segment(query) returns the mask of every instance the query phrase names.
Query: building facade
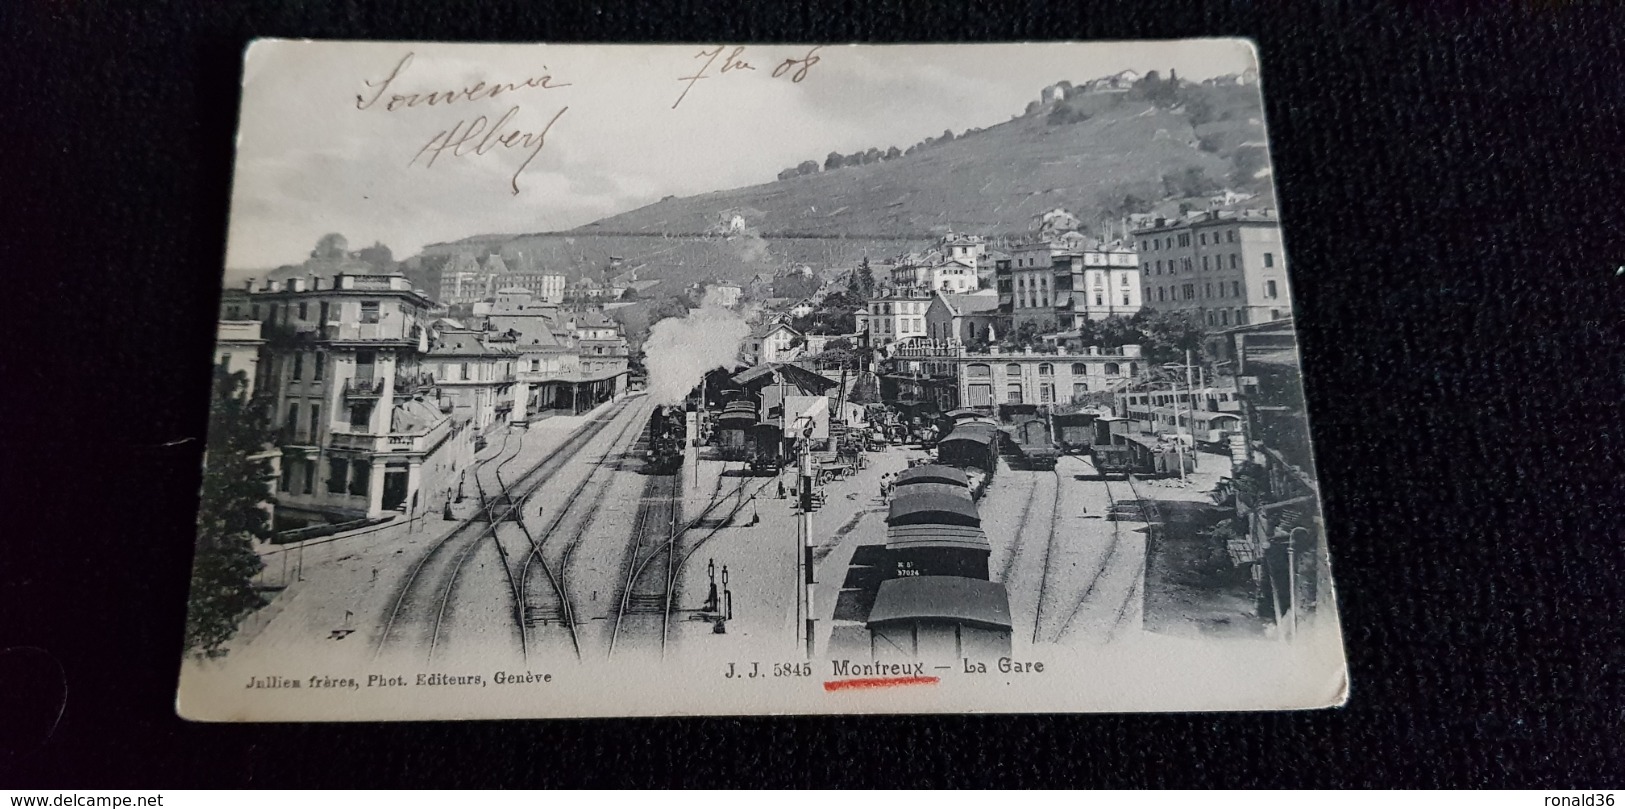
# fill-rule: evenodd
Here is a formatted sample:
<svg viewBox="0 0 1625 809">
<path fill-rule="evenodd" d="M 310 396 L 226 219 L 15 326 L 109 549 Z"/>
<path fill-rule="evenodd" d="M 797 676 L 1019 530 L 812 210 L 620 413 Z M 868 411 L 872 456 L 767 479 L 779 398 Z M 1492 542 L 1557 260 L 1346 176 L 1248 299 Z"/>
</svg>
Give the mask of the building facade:
<svg viewBox="0 0 1625 809">
<path fill-rule="evenodd" d="M 890 360 L 890 371 L 913 378 L 945 381 L 957 392 L 953 406 L 987 408 L 1008 404 L 1070 405 L 1092 401 L 1090 394 L 1120 390 L 1132 382 L 1146 367 L 1139 345 L 1126 345 L 1116 349 L 1090 347 L 1080 352 L 1052 353 L 1027 352 L 1017 353 L 970 353 L 960 344 L 929 341 L 899 348 Z"/>
<path fill-rule="evenodd" d="M 1277 320 L 1291 316 L 1287 265 L 1278 221 L 1272 210 L 1257 211 L 1207 212 L 1179 221 L 1155 220 L 1151 226 L 1133 232 L 1139 250 L 1140 278 L 1144 305 L 1155 310 L 1182 312 L 1209 326 L 1224 327 Z"/>
<path fill-rule="evenodd" d="M 516 380 L 517 352 L 511 342 L 486 343 L 484 332 L 471 329 L 437 328 L 422 364 L 422 372 L 438 394 L 437 405 L 454 419 L 465 423 L 479 436 L 510 422 L 514 407 L 513 391 Z"/>
<path fill-rule="evenodd" d="M 741 360 L 747 365 L 753 366 L 762 363 L 775 363 L 787 361 L 799 353 L 799 344 L 804 339 L 801 333 L 784 322 L 777 322 L 753 329 L 746 341 L 742 353 Z"/>
<path fill-rule="evenodd" d="M 908 289 L 878 296 L 870 301 L 867 314 L 861 322 L 869 347 L 876 349 L 884 349 L 897 342 L 914 338 L 923 338 L 928 336 L 925 317 L 931 302 L 930 294 L 923 290 Z"/>
<path fill-rule="evenodd" d="M 997 338 L 999 326 L 998 297 L 990 292 L 974 294 L 947 294 L 939 291 L 934 293 L 926 315 L 926 330 L 928 339 L 939 341 L 956 341 L 969 344 L 994 342 Z"/>
<path fill-rule="evenodd" d="M 1013 248 L 1009 262 L 1001 262 L 996 269 L 996 283 L 1002 310 L 1008 314 L 1011 328 L 1018 329 L 1029 324 L 1043 334 L 1077 327 L 1083 320 L 1098 320 L 1114 316 L 1131 316 L 1139 312 L 1143 305 L 1137 254 L 1130 245 L 1092 242 L 1074 230 L 1054 238 L 1030 242 Z"/>
<path fill-rule="evenodd" d="M 415 514 L 443 505 L 459 473 L 472 461 L 472 431 L 440 409 L 422 362 L 428 350 L 427 314 L 435 302 L 413 290 L 404 275 L 339 275 L 328 284 L 296 278 L 285 286 L 274 281 L 249 294 L 250 315 L 260 320 L 266 341 L 258 382 L 274 399 L 273 424 L 277 426 L 281 454 L 277 498 L 278 521 L 309 523 L 384 516 L 393 511 Z"/>
<path fill-rule="evenodd" d="M 234 320 L 219 320 L 214 357 L 214 364 L 229 374 L 244 373 L 246 381 L 245 397 L 252 398 L 259 375 L 259 358 L 266 341 L 261 337 L 261 323 L 253 320 Z"/>
</svg>

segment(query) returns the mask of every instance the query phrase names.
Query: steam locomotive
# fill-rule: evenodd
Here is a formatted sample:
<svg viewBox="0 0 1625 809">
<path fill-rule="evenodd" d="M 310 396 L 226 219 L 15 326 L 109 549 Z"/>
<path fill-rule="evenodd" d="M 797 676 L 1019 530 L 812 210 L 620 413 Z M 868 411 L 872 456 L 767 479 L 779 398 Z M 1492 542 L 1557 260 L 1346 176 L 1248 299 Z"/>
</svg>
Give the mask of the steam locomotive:
<svg viewBox="0 0 1625 809">
<path fill-rule="evenodd" d="M 687 434 L 687 422 L 686 413 L 681 407 L 666 405 L 655 408 L 651 415 L 648 431 L 646 460 L 649 473 L 667 475 L 676 473 L 683 463 Z"/>
</svg>

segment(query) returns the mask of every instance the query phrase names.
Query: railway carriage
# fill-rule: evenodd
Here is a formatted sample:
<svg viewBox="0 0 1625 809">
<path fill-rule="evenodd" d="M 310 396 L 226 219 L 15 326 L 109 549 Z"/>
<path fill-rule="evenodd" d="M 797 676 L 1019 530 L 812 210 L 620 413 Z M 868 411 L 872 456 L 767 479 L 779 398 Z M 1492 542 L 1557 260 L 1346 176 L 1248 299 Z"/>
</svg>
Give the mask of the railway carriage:
<svg viewBox="0 0 1625 809">
<path fill-rule="evenodd" d="M 1051 470 L 1055 468 L 1059 454 L 1051 439 L 1049 424 L 1044 418 L 1030 417 L 1018 421 L 1006 429 L 1010 445 L 1013 451 L 1028 468 L 1038 470 Z"/>
<path fill-rule="evenodd" d="M 739 399 L 725 405 L 717 418 L 714 434 L 720 457 L 724 460 L 749 460 L 752 454 L 751 449 L 754 442 L 753 433 L 757 431 L 759 424 L 756 405 L 750 399 Z"/>
<path fill-rule="evenodd" d="M 871 637 L 871 652 L 877 660 L 900 654 L 923 661 L 949 663 L 968 658 L 990 659 L 1010 655 L 1012 626 L 1008 594 L 1003 585 L 981 579 L 947 575 L 924 575 L 891 579 L 881 583 L 866 623 Z"/>
<path fill-rule="evenodd" d="M 989 424 L 977 422 L 964 422 L 956 425 L 952 431 L 937 443 L 938 462 L 945 465 L 964 467 L 978 467 L 991 474 L 996 470 L 999 441 L 997 428 Z"/>
</svg>

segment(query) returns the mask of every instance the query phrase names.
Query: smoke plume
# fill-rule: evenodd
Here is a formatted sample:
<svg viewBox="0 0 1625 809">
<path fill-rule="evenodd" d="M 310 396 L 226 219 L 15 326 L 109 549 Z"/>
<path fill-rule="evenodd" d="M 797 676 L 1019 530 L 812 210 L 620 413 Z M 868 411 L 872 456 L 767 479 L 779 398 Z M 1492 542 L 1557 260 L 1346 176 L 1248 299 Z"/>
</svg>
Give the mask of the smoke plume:
<svg viewBox="0 0 1625 809">
<path fill-rule="evenodd" d="M 644 346 L 645 362 L 649 375 L 648 394 L 659 404 L 679 404 L 701 380 L 704 374 L 720 366 L 729 366 L 737 360 L 741 346 L 751 331 L 745 316 L 720 305 L 715 291 L 708 291 L 700 308 L 690 311 L 684 318 L 665 318 L 653 324 Z"/>
</svg>

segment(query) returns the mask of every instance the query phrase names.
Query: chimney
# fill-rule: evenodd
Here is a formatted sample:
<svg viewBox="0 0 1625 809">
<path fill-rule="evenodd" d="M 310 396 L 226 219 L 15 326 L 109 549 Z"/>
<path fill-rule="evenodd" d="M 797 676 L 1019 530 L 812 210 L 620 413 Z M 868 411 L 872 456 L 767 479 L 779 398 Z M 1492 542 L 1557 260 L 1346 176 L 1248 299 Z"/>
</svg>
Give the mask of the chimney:
<svg viewBox="0 0 1625 809">
<path fill-rule="evenodd" d="M 244 286 L 246 292 L 253 292 L 256 279 L 252 277 L 246 279 Z"/>
<path fill-rule="evenodd" d="M 309 289 L 312 291 L 316 291 L 320 289 L 320 281 L 319 276 L 312 272 L 309 276 Z"/>
<path fill-rule="evenodd" d="M 303 292 L 305 289 L 305 279 L 301 278 L 294 278 L 289 280 L 289 290 L 293 292 Z"/>
<path fill-rule="evenodd" d="M 271 292 L 277 292 L 281 291 L 281 282 L 274 280 L 267 281 L 267 290 Z"/>
</svg>

